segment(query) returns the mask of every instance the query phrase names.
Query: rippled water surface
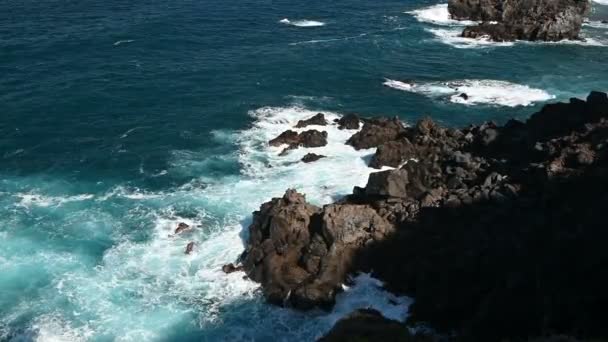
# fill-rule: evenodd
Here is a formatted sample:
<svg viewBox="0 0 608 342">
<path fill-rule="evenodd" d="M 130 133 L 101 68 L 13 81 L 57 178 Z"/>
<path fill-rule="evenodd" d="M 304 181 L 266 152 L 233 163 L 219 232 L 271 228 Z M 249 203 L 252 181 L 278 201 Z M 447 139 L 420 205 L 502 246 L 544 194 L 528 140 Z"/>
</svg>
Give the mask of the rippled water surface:
<svg viewBox="0 0 608 342">
<path fill-rule="evenodd" d="M 366 182 L 370 170 L 364 162 L 373 150 L 356 152 L 342 143 L 353 133 L 326 126 L 330 144 L 320 149 L 300 150 L 279 158 L 279 149 L 267 147 L 266 142 L 298 121 L 322 111 L 332 119 L 346 113 L 397 116 L 409 123 L 427 114 L 447 125 L 525 117 L 548 101 L 586 95 L 590 89 L 608 91 L 608 23 L 608 7 L 597 2 L 583 32 L 585 42 L 500 44 L 458 38 L 460 23 L 450 21 L 445 3 L 427 0 L 268 1 L 264 0 L 104 1 L 0 0 L 0 340 L 31 341 L 313 340 L 353 308 L 372 306 L 397 319 L 403 319 L 408 298 L 395 298 L 383 292 L 378 281 L 361 274 L 355 286 L 342 293 L 333 312 L 298 313 L 264 304 L 256 284 L 242 279 L 242 274 L 223 275 L 220 265 L 234 261 L 243 249 L 242 237 L 253 209 L 294 186 L 316 204 L 328 203 Z M 296 162 L 311 150 L 329 157 L 308 166 Z M 177 237 L 170 235 L 180 221 L 197 227 L 192 233 Z M 197 242 L 194 253 L 186 256 L 183 250 L 189 241 Z"/>
</svg>

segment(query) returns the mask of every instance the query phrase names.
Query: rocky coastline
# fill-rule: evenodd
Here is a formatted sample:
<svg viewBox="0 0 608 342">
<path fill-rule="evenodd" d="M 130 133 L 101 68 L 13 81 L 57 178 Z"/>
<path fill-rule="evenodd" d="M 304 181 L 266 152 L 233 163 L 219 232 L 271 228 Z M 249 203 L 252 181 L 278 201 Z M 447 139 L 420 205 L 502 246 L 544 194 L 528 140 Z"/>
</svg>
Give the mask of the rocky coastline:
<svg viewBox="0 0 608 342">
<path fill-rule="evenodd" d="M 466 27 L 462 33 L 462 37 L 471 38 L 489 37 L 493 41 L 512 41 L 516 40 L 543 41 L 578 40 L 583 22 L 591 7 L 588 0 L 449 0 L 448 9 L 452 18 L 458 20 L 471 20 L 480 22 L 479 24 Z"/>
<path fill-rule="evenodd" d="M 608 337 L 604 308 L 608 303 L 605 287 L 608 283 L 608 228 L 600 214 L 608 209 L 608 95 L 592 91 L 586 100 L 572 99 L 567 103 L 548 104 L 524 122 L 512 120 L 501 126 L 491 122 L 459 129 L 442 127 L 431 119 L 424 119 L 409 128 L 396 118 L 359 119 L 355 116 L 342 117 L 351 127 L 363 125 L 346 143 L 355 148 L 377 148 L 369 166 L 384 170 L 371 174 L 365 188 L 354 187 L 352 194 L 335 203 L 319 207 L 307 203 L 305 196 L 292 189 L 264 204 L 254 213 L 246 248 L 237 267 L 251 279 L 260 283 L 267 302 L 300 310 L 332 308 L 336 295 L 356 272 L 369 272 L 384 281 L 389 291 L 414 297 L 406 324 L 385 320 L 373 312 L 356 313 L 339 324 L 324 340 L 329 341 L 349 340 L 346 327 L 353 325 L 359 329 L 351 334 L 385 339 L 383 323 L 393 332 L 393 340 L 456 340 L 475 341 L 526 340 L 530 338 L 564 334 L 576 338 Z M 428 324 L 437 333 L 433 336 L 403 336 L 406 327 L 419 323 Z M 345 122 L 328 123 L 320 115 L 310 119 L 318 123 L 341 125 Z M 283 143 L 296 149 L 299 143 L 287 138 Z M 368 331 L 360 325 L 370 321 Z"/>
</svg>

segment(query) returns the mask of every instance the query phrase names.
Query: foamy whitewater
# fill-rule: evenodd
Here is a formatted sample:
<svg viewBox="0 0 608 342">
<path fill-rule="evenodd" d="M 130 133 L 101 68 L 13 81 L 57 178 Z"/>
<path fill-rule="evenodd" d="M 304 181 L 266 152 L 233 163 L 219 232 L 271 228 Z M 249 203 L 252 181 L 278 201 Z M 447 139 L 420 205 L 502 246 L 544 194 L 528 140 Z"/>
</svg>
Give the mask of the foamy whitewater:
<svg viewBox="0 0 608 342">
<path fill-rule="evenodd" d="M 298 20 L 292 21 L 286 18 L 279 21 L 280 23 L 293 26 L 300 27 L 316 27 L 325 26 L 325 23 L 319 21 L 309 20 Z"/>
<path fill-rule="evenodd" d="M 428 82 L 424 83 L 412 82 L 404 82 L 387 79 L 384 83 L 385 86 L 403 91 L 421 94 L 432 98 L 447 99 L 453 103 L 468 105 L 477 105 L 481 104 L 513 107 L 520 106 L 529 106 L 536 102 L 543 102 L 554 98 L 554 96 L 541 89 L 537 89 L 524 85 L 514 84 L 506 81 L 488 80 L 462 80 L 442 82 Z"/>
<path fill-rule="evenodd" d="M 2 203 L 15 211 L 41 217 L 62 212 L 65 216 L 58 224 L 65 230 L 78 229 L 83 237 L 91 234 L 110 237 L 122 229 L 123 221 L 108 208 L 127 207 L 126 218 L 137 227 L 153 226 L 151 234 L 144 242 L 134 236 L 119 237 L 121 241 L 106 252 L 94 268 L 81 267 L 88 260 L 77 260 L 68 252 L 40 253 L 27 247 L 27 242 L 12 240 L 10 230 L 2 236 L 3 244 L 26 250 L 24 254 L 1 260 L 0 266 L 4 274 L 19 274 L 36 265 L 45 264 L 51 269 L 64 271 L 55 274 L 52 287 L 45 290 L 37 301 L 23 302 L 3 317 L 0 326 L 7 327 L 22 315 L 43 303 L 62 302 L 73 309 L 44 312 L 37 317 L 34 324 L 18 337 L 40 341 L 82 341 L 107 337 L 120 341 L 141 341 L 166 339 L 165 331 L 179 322 L 191 320 L 202 329 L 217 330 L 215 337 L 222 340 L 240 340 L 263 339 L 271 333 L 278 341 L 313 340 L 327 331 L 336 321 L 356 308 L 377 308 L 393 319 L 405 320 L 410 299 L 396 297 L 383 291 L 380 282 L 366 275 L 356 276 L 354 287 L 346 288 L 332 312 L 299 313 L 291 310 L 264 305 L 258 284 L 243 279 L 243 273 L 224 274 L 221 270 L 222 265 L 235 261 L 243 250 L 243 237 L 252 211 L 272 197 L 281 196 L 287 188 L 295 188 L 306 194 L 309 201 L 319 205 L 329 203 L 351 192 L 354 185 L 364 186 L 371 170 L 365 161 L 375 150 L 356 151 L 343 143 L 356 131 L 338 130 L 335 125 L 307 127 L 328 132 L 328 145 L 320 148 L 301 148 L 279 158 L 281 147 L 269 147 L 267 141 L 318 112 L 299 107 L 265 107 L 249 113 L 255 120 L 250 129 L 237 132 L 216 132 L 216 139 L 234 139 L 240 147 L 234 158 L 244 167 L 242 176 L 212 179 L 203 176 L 172 190 L 160 192 L 147 192 L 119 185 L 106 193 L 62 196 L 45 194 L 40 190 L 14 196 L 1 195 Z M 171 234 L 180 221 L 197 228 L 191 235 L 175 237 Z M 314 164 L 304 164 L 298 161 L 309 151 L 328 156 Z M 186 162 L 181 154 L 177 154 L 169 173 L 177 172 Z M 247 324 L 235 326 L 231 321 L 240 317 L 257 317 Z M 189 240 L 197 243 L 192 255 L 184 255 L 184 249 Z M 290 331 L 271 331 L 278 321 Z M 329 121 L 338 118 L 338 114 L 325 113 Z M 0 330 L 0 339 L 8 338 L 8 330 Z M 93 206 L 81 211 L 77 209 L 86 202 Z M 33 229 L 41 229 L 45 224 L 43 219 Z M 132 311 L 136 306 L 145 312 Z"/>
</svg>

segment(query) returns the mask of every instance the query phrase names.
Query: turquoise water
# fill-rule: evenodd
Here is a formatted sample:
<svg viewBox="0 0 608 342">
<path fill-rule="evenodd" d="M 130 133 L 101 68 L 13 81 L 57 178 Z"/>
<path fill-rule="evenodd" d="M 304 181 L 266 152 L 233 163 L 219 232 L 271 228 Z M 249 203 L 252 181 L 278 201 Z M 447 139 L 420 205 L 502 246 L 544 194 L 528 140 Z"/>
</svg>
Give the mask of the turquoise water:
<svg viewBox="0 0 608 342">
<path fill-rule="evenodd" d="M 356 152 L 342 144 L 351 133 L 329 128 L 330 143 L 317 151 L 330 157 L 310 166 L 296 163 L 308 151 L 298 150 L 284 158 L 264 143 L 299 120 L 323 111 L 333 118 L 345 113 L 398 116 L 408 123 L 428 114 L 449 126 L 527 116 L 547 101 L 585 95 L 590 89 L 608 91 L 608 25 L 599 22 L 608 18 L 608 6 L 597 4 L 584 30 L 585 43 L 535 44 L 493 44 L 455 39 L 459 26 L 447 20 L 438 1 L 306 1 L 163 1 L 0 1 L 0 298 L 0 340 L 38 341 L 311 340 L 325 332 L 340 317 L 357 307 L 375 306 L 394 318 L 404 317 L 405 298 L 391 298 L 367 275 L 341 296 L 334 312 L 302 314 L 264 304 L 256 285 L 243 279 L 241 274 L 223 275 L 221 265 L 234 261 L 243 249 L 242 236 L 252 209 L 291 186 L 303 191 L 311 201 L 321 205 L 350 192 L 354 185 L 364 185 L 370 171 L 364 161 L 373 151 Z M 198 226 L 189 236 L 169 237 L 179 221 Z M 183 254 L 186 243 L 197 242 L 193 255 Z M 458 96 L 463 91 L 471 97 L 465 104 Z"/>
</svg>

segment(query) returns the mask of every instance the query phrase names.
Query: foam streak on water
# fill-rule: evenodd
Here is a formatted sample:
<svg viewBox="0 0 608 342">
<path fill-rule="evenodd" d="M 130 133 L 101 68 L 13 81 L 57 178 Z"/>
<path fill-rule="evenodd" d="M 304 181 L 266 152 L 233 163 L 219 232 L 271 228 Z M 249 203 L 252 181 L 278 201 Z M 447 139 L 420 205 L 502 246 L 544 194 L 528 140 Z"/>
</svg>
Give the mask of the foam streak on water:
<svg viewBox="0 0 608 342">
<path fill-rule="evenodd" d="M 434 98 L 439 98 L 448 99 L 450 102 L 465 105 L 489 105 L 513 107 L 520 106 L 528 106 L 538 102 L 547 101 L 555 97 L 545 91 L 524 85 L 515 84 L 510 82 L 494 80 L 462 80 L 443 82 L 425 82 L 421 83 L 413 82 L 404 82 L 387 79 L 384 83 L 385 86 L 403 91 L 421 94 Z"/>
</svg>

